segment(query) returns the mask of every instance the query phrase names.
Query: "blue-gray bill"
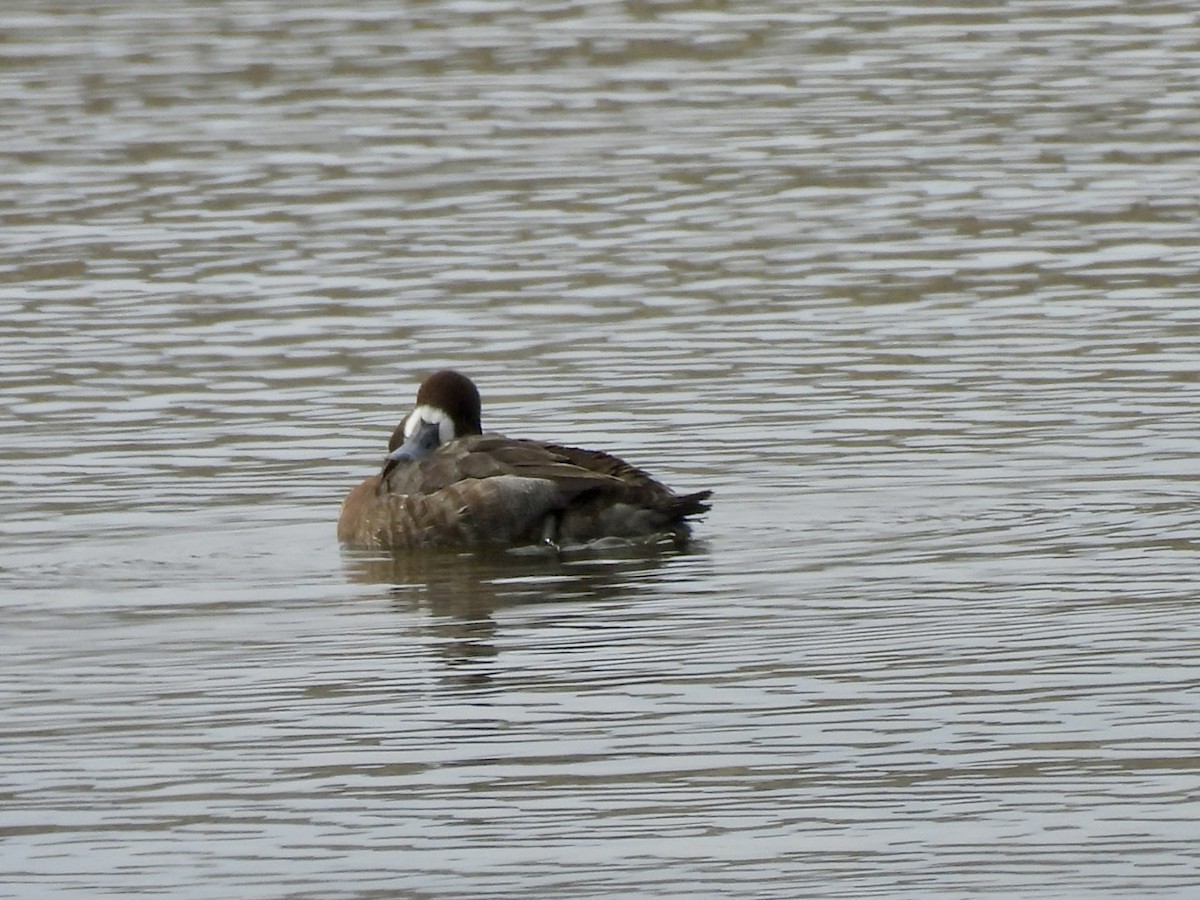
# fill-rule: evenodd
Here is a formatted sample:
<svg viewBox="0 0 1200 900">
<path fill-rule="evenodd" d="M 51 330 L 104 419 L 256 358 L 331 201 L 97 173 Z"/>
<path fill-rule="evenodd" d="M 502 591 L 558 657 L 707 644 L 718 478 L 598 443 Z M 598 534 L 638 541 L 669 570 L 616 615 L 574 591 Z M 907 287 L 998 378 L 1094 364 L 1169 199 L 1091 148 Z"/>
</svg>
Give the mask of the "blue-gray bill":
<svg viewBox="0 0 1200 900">
<path fill-rule="evenodd" d="M 425 458 L 439 446 L 440 440 L 438 423 L 421 422 L 413 433 L 397 448 L 386 457 L 382 473 L 383 478 L 396 466 L 404 462 L 414 462 Z"/>
</svg>

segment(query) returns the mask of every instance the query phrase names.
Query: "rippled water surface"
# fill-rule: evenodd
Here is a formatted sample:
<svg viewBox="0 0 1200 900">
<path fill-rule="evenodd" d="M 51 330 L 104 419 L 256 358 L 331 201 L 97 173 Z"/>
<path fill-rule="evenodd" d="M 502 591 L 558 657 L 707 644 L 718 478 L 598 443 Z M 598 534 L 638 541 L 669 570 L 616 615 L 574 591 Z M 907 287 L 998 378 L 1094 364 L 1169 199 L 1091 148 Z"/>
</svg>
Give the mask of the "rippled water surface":
<svg viewBox="0 0 1200 900">
<path fill-rule="evenodd" d="M 0 893 L 4 896 L 370 897 L 559 896 L 1191 896 L 1200 881 L 1200 625 L 1197 403 L 1200 366 L 1200 16 L 1192 4 L 1046 0 L 1002 3 L 574 2 L 14 1 L 0 11 L 0 708 Z M 716 504 L 687 552 L 598 551 L 558 558 L 444 554 L 383 558 L 339 550 L 333 526 L 344 491 L 373 468 L 422 375 L 451 364 L 480 381 L 488 428 L 616 451 L 681 489 L 713 488 Z"/>
</svg>

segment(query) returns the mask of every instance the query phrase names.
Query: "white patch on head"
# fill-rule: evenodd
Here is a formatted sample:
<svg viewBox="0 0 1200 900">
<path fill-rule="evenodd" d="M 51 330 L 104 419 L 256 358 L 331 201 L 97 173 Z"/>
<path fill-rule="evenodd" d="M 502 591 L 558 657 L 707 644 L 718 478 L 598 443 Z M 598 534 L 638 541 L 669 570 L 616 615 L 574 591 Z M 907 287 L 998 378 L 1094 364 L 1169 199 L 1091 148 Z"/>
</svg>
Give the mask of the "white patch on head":
<svg viewBox="0 0 1200 900">
<path fill-rule="evenodd" d="M 439 431 L 439 443 L 446 443 L 455 439 L 456 435 L 454 424 L 450 416 L 438 407 L 422 404 L 414 409 L 405 421 L 404 436 L 406 440 L 412 437 L 421 423 L 437 424 Z"/>
</svg>

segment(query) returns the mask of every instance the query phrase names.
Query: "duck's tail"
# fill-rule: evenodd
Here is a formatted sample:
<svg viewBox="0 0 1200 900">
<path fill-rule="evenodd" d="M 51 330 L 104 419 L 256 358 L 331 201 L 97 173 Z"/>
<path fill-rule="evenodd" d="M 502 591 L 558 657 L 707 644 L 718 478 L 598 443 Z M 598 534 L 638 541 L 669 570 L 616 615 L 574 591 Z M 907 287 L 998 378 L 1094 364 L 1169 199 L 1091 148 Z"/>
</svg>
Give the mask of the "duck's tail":
<svg viewBox="0 0 1200 900">
<path fill-rule="evenodd" d="M 707 501 L 712 495 L 711 489 L 697 492 L 676 497 L 671 503 L 668 511 L 674 520 L 679 520 L 689 516 L 708 512 L 712 507 Z"/>
</svg>

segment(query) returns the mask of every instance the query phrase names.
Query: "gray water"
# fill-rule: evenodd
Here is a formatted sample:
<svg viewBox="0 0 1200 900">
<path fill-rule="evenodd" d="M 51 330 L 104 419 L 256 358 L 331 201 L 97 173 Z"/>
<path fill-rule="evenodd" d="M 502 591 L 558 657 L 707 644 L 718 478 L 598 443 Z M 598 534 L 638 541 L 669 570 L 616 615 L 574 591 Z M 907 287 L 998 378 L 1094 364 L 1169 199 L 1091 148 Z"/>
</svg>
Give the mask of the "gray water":
<svg viewBox="0 0 1200 900">
<path fill-rule="evenodd" d="M 1200 883 L 1200 601 L 1196 383 L 1200 369 L 1200 16 L 1191 3 L 1031 2 L 953 4 L 648 2 L 45 2 L 15 0 L 0 12 L 0 887 L 3 897 L 966 896 L 1191 896 Z M 333 528 L 343 493 L 375 468 L 422 375 L 451 364 L 480 382 L 487 428 L 615 451 L 681 490 L 714 489 L 716 504 L 687 552 L 596 551 L 557 559 L 447 553 L 388 558 L 339 550 Z"/>
</svg>

